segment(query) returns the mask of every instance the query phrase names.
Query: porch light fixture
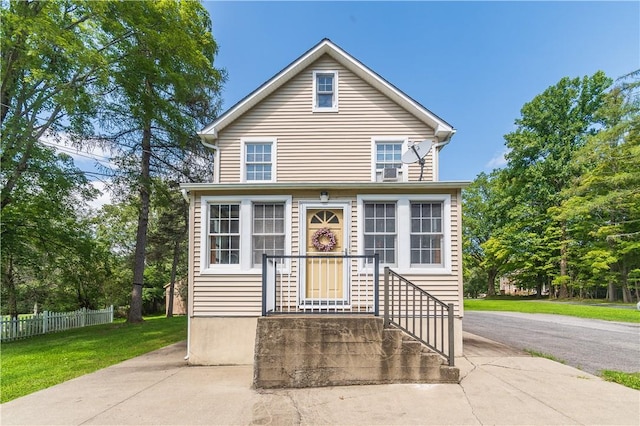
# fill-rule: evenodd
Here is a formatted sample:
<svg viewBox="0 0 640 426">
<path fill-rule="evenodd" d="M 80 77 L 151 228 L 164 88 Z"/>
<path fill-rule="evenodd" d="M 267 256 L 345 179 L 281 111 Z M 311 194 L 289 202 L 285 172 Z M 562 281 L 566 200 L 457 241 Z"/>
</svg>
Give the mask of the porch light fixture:
<svg viewBox="0 0 640 426">
<path fill-rule="evenodd" d="M 320 199 L 322 203 L 328 202 L 329 198 L 328 192 L 326 191 L 322 191 L 320 194 Z"/>
</svg>

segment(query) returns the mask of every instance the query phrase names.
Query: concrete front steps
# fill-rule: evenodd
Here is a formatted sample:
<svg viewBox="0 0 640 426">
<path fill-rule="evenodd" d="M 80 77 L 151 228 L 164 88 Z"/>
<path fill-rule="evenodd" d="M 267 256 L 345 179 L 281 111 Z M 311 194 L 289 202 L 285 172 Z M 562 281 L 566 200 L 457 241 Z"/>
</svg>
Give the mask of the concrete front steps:
<svg viewBox="0 0 640 426">
<path fill-rule="evenodd" d="M 444 364 L 441 356 L 430 351 L 419 342 L 395 328 L 384 328 L 382 318 L 370 316 L 321 315 L 259 317 L 257 326 L 254 367 L 254 388 L 296 388 L 366 384 L 411 383 L 459 383 L 459 369 Z"/>
</svg>

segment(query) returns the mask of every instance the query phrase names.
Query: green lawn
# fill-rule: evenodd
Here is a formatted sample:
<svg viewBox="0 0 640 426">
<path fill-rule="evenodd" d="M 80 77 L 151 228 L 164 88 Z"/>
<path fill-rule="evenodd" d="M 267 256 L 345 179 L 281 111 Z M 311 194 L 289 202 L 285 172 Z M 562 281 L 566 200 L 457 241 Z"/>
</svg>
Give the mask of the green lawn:
<svg viewBox="0 0 640 426">
<path fill-rule="evenodd" d="M 3 343 L 0 359 L 0 369 L 2 376 L 0 387 L 0 402 L 4 403 L 11 400 L 97 370 L 186 339 L 187 317 L 150 317 L 140 324 L 128 324 L 121 320 L 112 324 L 88 327 L 33 337 L 12 342 Z"/>
<path fill-rule="evenodd" d="M 485 311 L 506 311 L 528 313 L 539 313 L 565 315 L 586 318 L 623 322 L 640 323 L 640 311 L 635 309 L 631 309 L 583 304 L 557 302 L 533 300 L 519 300 L 509 299 L 505 300 L 487 299 L 466 299 L 464 302 L 464 308 L 468 310 Z"/>
</svg>

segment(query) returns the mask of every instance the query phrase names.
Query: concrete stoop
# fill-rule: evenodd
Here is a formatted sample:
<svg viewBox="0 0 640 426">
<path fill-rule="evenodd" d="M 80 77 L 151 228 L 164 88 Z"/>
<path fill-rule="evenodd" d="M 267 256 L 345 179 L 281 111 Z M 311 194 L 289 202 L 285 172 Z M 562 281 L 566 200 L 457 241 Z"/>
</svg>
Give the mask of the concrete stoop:
<svg viewBox="0 0 640 426">
<path fill-rule="evenodd" d="M 444 364 L 441 356 L 432 352 L 420 343 L 397 329 L 383 327 L 383 321 L 380 317 L 315 315 L 311 316 L 275 316 L 258 318 L 254 366 L 254 388 L 298 388 L 366 384 L 411 383 L 459 383 L 459 369 Z"/>
</svg>

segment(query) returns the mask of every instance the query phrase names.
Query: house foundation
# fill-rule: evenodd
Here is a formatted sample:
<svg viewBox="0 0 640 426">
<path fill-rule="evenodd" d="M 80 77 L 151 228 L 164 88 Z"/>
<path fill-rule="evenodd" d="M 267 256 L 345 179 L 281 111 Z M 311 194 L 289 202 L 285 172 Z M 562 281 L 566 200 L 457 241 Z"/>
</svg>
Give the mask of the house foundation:
<svg viewBox="0 0 640 426">
<path fill-rule="evenodd" d="M 190 324 L 188 358 L 189 364 L 196 365 L 251 365 L 254 361 L 254 350 L 258 317 L 191 317 Z"/>
</svg>

